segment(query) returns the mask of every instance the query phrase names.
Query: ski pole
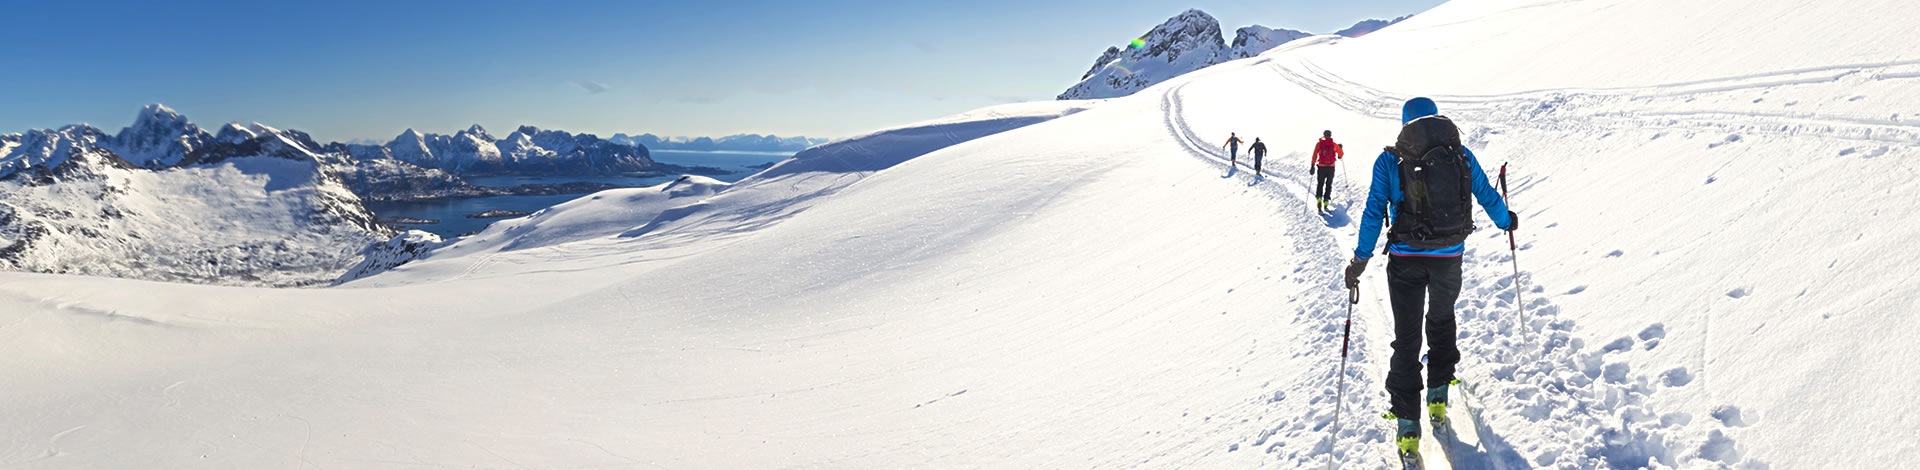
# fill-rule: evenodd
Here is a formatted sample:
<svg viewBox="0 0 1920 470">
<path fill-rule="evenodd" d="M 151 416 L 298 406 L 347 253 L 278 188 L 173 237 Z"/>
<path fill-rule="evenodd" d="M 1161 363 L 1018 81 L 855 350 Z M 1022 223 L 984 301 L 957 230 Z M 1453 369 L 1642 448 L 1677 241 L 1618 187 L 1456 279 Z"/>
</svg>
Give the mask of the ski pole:
<svg viewBox="0 0 1920 470">
<path fill-rule="evenodd" d="M 1338 370 L 1338 383 L 1336 395 L 1336 408 L 1333 419 L 1332 433 L 1329 439 L 1328 469 L 1333 470 L 1334 466 L 1334 445 L 1337 440 L 1339 428 L 1339 418 L 1343 405 L 1345 369 L 1350 341 L 1351 327 L 1351 318 L 1354 305 L 1359 302 L 1359 294 L 1357 289 L 1350 289 L 1349 302 L 1347 310 L 1347 316 L 1343 330 L 1343 336 L 1341 360 Z"/>
<path fill-rule="evenodd" d="M 1521 334 L 1525 336 L 1527 328 L 1524 316 L 1524 303 L 1522 299 L 1523 291 L 1520 285 L 1520 273 L 1517 261 L 1517 245 L 1513 231 L 1508 230 L 1511 257 L 1513 261 L 1514 269 L 1514 284 L 1516 291 L 1516 305 Z M 1507 187 L 1507 165 L 1503 163 L 1499 176 L 1499 182 L 1503 198 L 1511 209 L 1511 201 Z"/>
</svg>

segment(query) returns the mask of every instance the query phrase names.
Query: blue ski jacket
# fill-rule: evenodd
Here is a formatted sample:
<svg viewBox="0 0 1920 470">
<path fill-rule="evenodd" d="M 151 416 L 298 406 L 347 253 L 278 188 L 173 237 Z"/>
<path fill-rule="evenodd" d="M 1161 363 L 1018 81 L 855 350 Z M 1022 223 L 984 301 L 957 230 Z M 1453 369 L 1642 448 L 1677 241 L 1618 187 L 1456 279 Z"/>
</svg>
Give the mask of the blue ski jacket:
<svg viewBox="0 0 1920 470">
<path fill-rule="evenodd" d="M 1382 151 L 1372 167 L 1372 180 L 1365 208 L 1360 222 L 1358 244 L 1354 254 L 1357 259 L 1371 258 L 1378 243 L 1387 216 L 1392 213 L 1394 206 L 1404 200 L 1404 194 L 1400 186 L 1398 158 L 1390 152 Z M 1490 183 L 1476 157 L 1469 148 L 1465 152 L 1472 175 L 1472 192 L 1476 200 L 1487 213 L 1498 228 L 1505 230 L 1512 226 L 1508 207 L 1496 188 Z M 1402 243 L 1396 243 L 1389 247 L 1390 254 L 1402 256 L 1439 257 L 1458 257 L 1464 253 L 1464 244 L 1433 250 L 1419 250 Z M 1409 100 L 1403 109 L 1403 125 L 1421 117 L 1437 115 L 1437 106 L 1429 99 L 1423 97 Z"/>
</svg>

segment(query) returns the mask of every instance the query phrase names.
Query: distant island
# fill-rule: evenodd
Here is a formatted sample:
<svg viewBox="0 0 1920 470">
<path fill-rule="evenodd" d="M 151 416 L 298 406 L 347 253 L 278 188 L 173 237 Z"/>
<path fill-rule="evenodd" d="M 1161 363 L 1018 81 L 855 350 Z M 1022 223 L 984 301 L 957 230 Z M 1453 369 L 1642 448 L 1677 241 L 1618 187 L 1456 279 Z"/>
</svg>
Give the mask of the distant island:
<svg viewBox="0 0 1920 470">
<path fill-rule="evenodd" d="M 378 222 L 391 225 L 428 225 L 441 223 L 436 219 L 426 219 L 402 216 L 386 217 L 377 219 Z"/>
<path fill-rule="evenodd" d="M 526 216 L 532 213 L 528 211 L 504 210 L 497 209 L 473 214 L 469 214 L 464 217 L 474 219 L 501 218 L 506 218 Z"/>
</svg>

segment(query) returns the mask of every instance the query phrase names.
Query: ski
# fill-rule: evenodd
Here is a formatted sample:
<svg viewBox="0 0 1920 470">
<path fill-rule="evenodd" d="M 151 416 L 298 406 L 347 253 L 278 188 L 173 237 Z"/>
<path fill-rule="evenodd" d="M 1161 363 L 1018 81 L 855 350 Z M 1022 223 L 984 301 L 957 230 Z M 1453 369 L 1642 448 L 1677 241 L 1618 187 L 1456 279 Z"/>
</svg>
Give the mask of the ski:
<svg viewBox="0 0 1920 470">
<path fill-rule="evenodd" d="M 1387 451 L 1383 455 L 1387 468 L 1397 468 L 1403 470 L 1428 470 L 1422 455 L 1418 452 L 1402 454 L 1394 443 L 1393 438 L 1397 432 L 1393 420 L 1387 420 L 1388 424 L 1387 434 L 1389 438 Z"/>
<path fill-rule="evenodd" d="M 1424 461 L 1419 453 L 1399 454 L 1396 449 L 1397 458 L 1402 470 L 1425 470 Z"/>
<path fill-rule="evenodd" d="M 1464 468 L 1455 460 L 1457 448 L 1476 449 L 1486 444 L 1479 438 L 1484 435 L 1471 384 L 1457 379 L 1451 386 L 1446 418 L 1441 422 L 1435 423 L 1429 418 L 1432 439 L 1443 457 L 1446 468 Z M 1470 460 L 1465 468 L 1492 468 L 1499 469 L 1504 468 L 1498 461 L 1475 462 Z M 1440 460 L 1429 464 L 1429 469 L 1441 464 Z M 1463 429 L 1467 440 L 1462 441 Z"/>
<path fill-rule="evenodd" d="M 1440 447 L 1440 451 L 1449 469 L 1458 468 L 1454 460 L 1453 448 L 1457 441 L 1455 434 L 1451 426 L 1453 419 L 1449 417 L 1439 421 L 1430 421 L 1433 441 Z"/>
</svg>

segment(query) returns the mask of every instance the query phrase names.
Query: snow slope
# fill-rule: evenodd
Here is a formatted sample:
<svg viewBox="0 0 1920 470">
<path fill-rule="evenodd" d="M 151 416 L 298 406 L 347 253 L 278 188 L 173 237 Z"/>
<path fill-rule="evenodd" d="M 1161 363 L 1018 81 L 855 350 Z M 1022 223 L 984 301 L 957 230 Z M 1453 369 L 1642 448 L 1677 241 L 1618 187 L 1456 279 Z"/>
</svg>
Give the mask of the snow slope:
<svg viewBox="0 0 1920 470">
<path fill-rule="evenodd" d="M 1888 249 L 1920 235 L 1906 190 L 1920 147 L 1908 110 L 1920 108 L 1920 58 L 1903 33 L 1920 4 L 1890 0 L 1690 2 L 1457 0 L 1365 38 L 1308 40 L 1194 73 L 1070 115 L 957 142 L 905 160 L 881 134 L 837 142 L 858 154 L 783 176 L 854 180 L 835 186 L 767 174 L 726 187 L 692 180 L 650 194 L 606 192 L 432 252 L 427 259 L 332 290 L 267 290 L 29 274 L 0 274 L 0 405 L 0 465 L 26 468 L 127 467 L 1131 468 L 1320 468 L 1331 455 L 1348 468 L 1384 467 L 1383 378 L 1389 329 L 1380 267 L 1368 273 L 1357 308 L 1342 435 L 1328 443 L 1344 295 L 1335 276 L 1353 250 L 1356 185 L 1342 184 L 1335 214 L 1318 216 L 1307 205 L 1309 178 L 1279 163 L 1262 179 L 1226 167 L 1216 145 L 1229 131 L 1268 139 L 1276 162 L 1302 162 L 1319 130 L 1331 128 L 1360 164 L 1396 131 L 1399 100 L 1427 94 L 1460 123 L 1487 166 L 1511 163 L 1526 314 L 1519 316 L 1504 235 L 1489 230 L 1470 239 L 1460 314 L 1463 374 L 1480 406 L 1459 468 L 1873 468 L 1914 451 L 1914 418 L 1888 405 L 1905 398 L 1900 371 L 1920 365 L 1914 271 Z M 681 201 L 713 201 L 664 225 L 652 224 Z M 733 193 L 776 202 L 784 191 L 795 203 L 720 204 Z M 588 207 L 631 207 L 631 215 L 600 216 Z M 1406 70 L 1450 70 L 1416 80 Z"/>
<path fill-rule="evenodd" d="M 783 221 L 814 206 L 819 200 L 904 161 L 961 143 L 1077 113 L 1098 105 L 1100 101 L 1018 103 L 994 106 L 937 119 L 879 131 L 811 148 L 735 184 L 691 175 L 658 186 L 605 191 L 551 207 L 525 217 L 496 222 L 482 232 L 462 239 L 448 248 L 422 256 L 422 261 L 400 267 L 410 275 L 386 276 L 362 283 L 380 286 L 395 279 L 459 277 L 474 274 L 506 253 L 509 260 L 525 253 L 508 253 L 536 248 L 584 242 L 566 251 L 585 251 L 603 262 L 616 262 L 618 258 L 600 256 L 636 247 L 677 245 L 669 240 L 698 240 L 703 247 L 725 246 L 725 240 Z M 540 258 L 510 261 L 510 263 L 540 265 Z M 599 248 L 581 250 L 583 245 L 595 245 Z"/>
</svg>

